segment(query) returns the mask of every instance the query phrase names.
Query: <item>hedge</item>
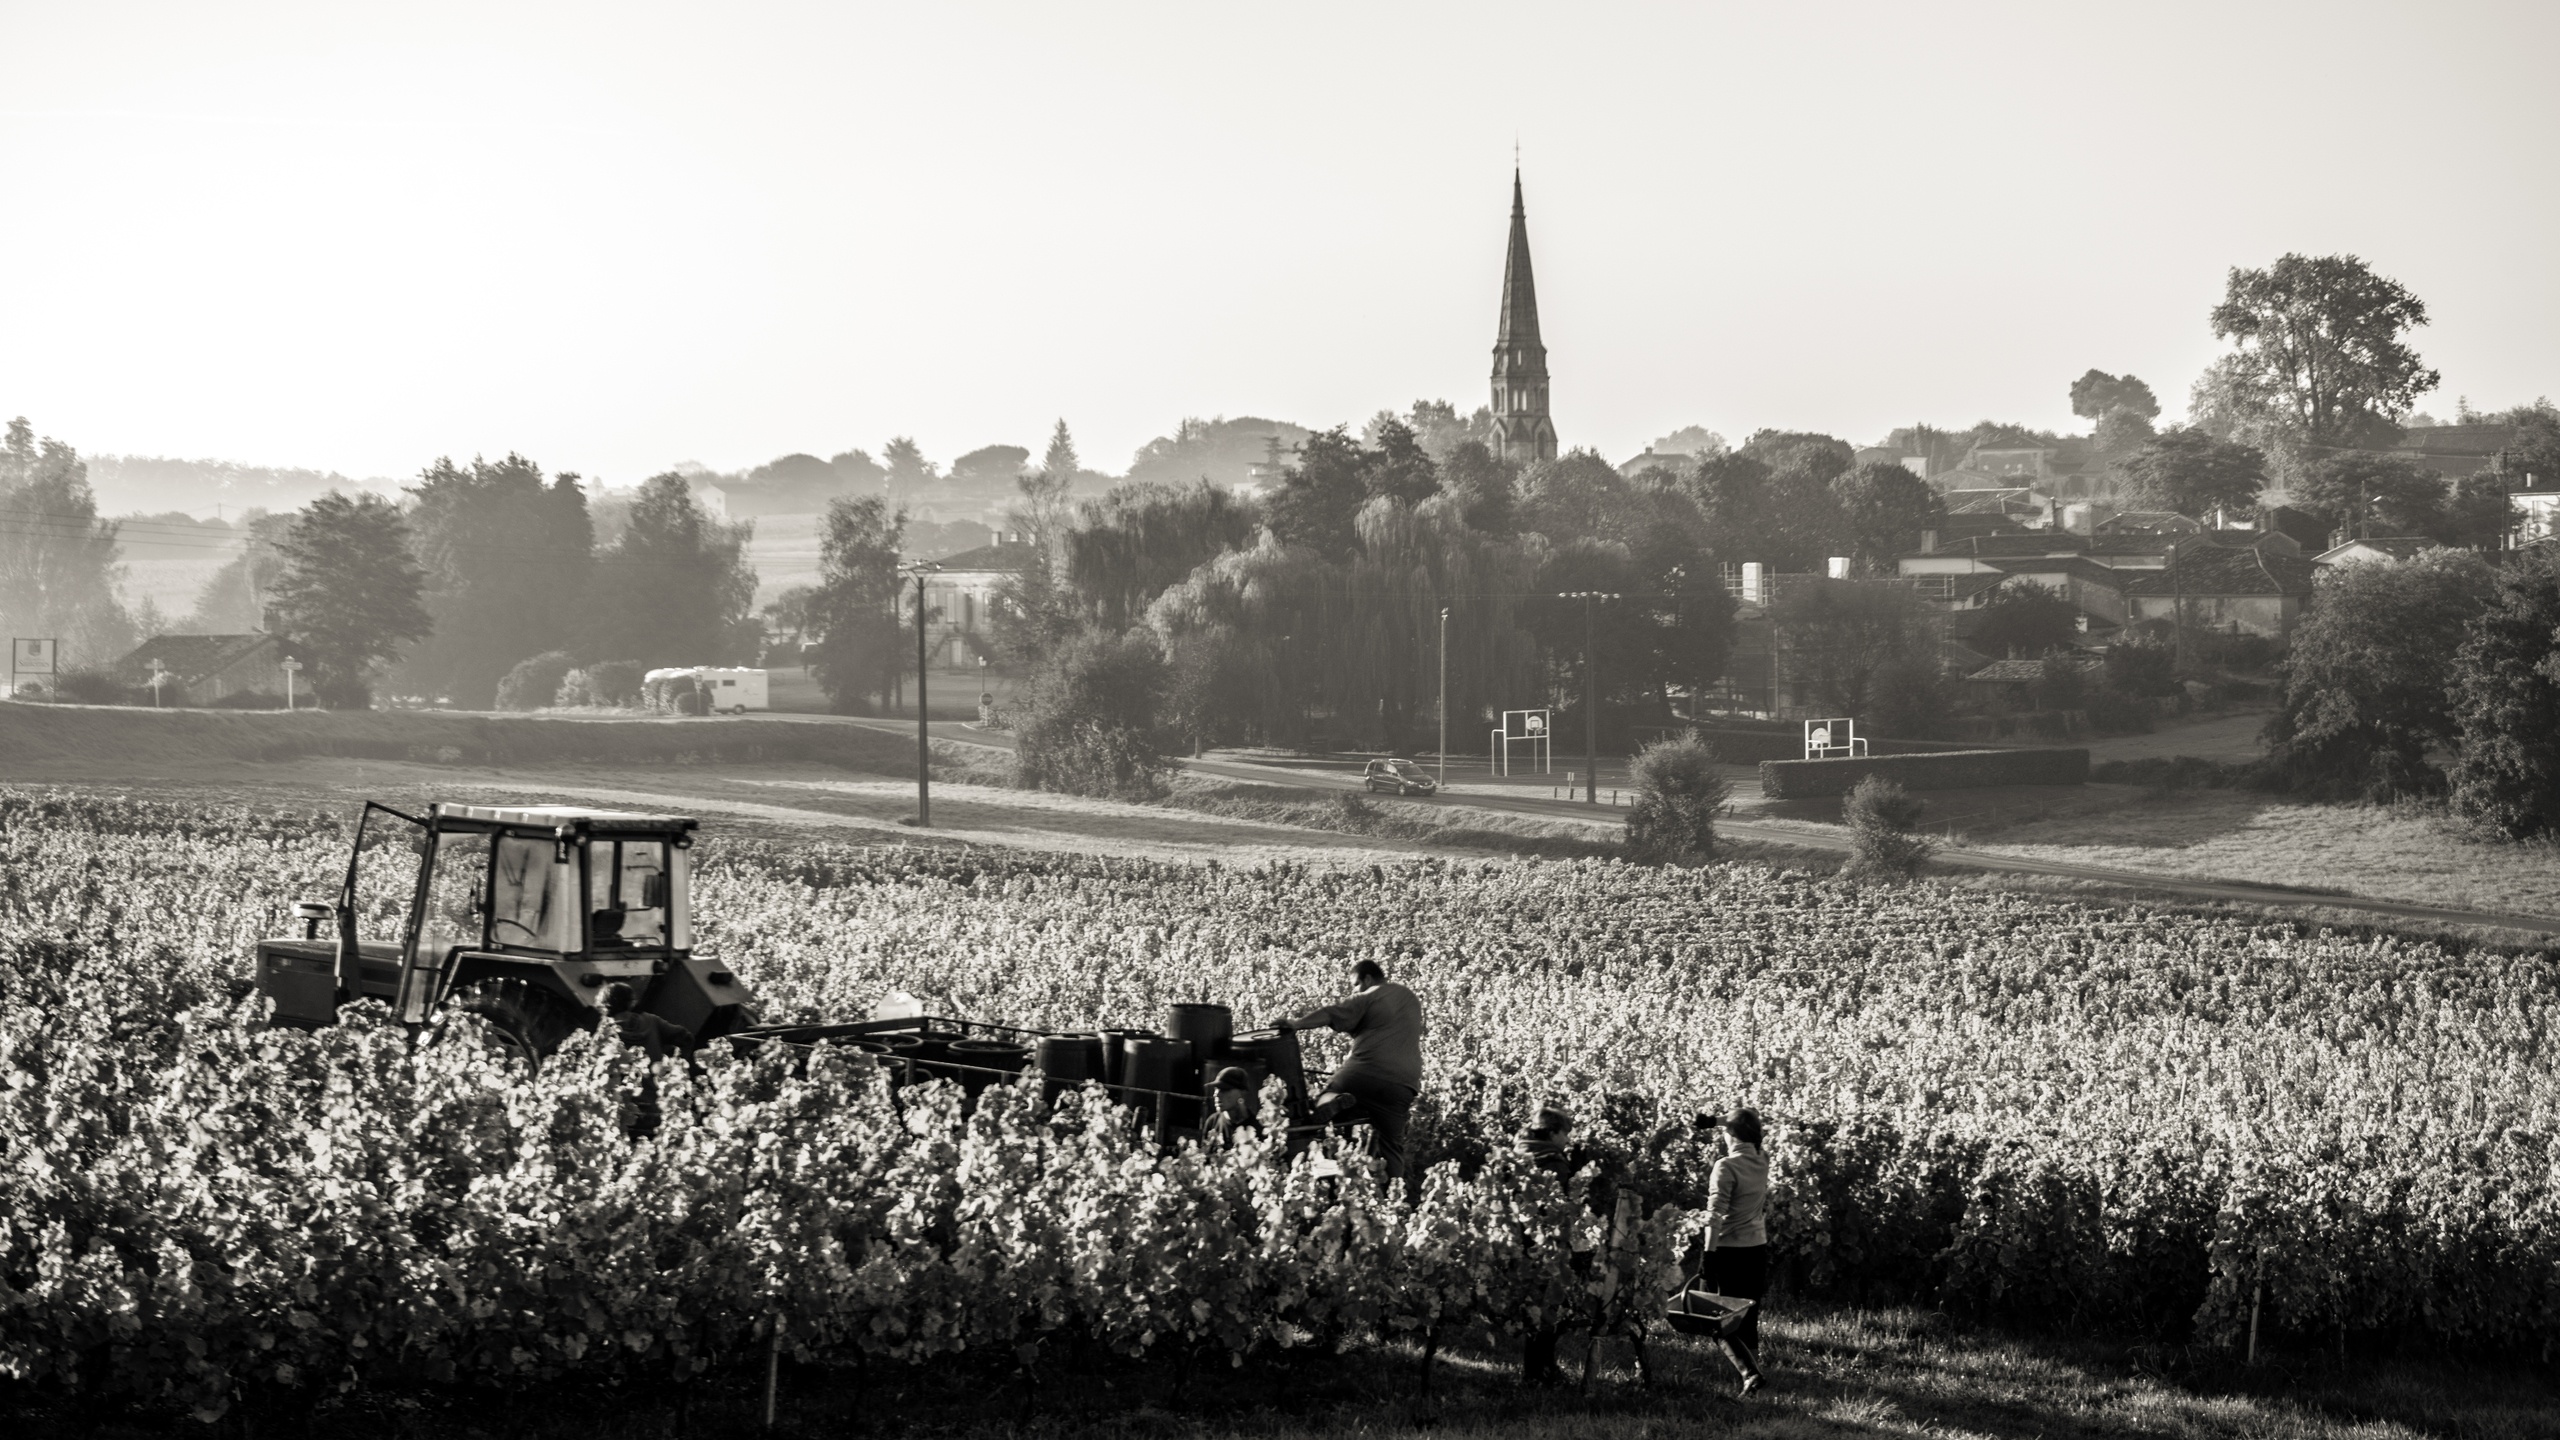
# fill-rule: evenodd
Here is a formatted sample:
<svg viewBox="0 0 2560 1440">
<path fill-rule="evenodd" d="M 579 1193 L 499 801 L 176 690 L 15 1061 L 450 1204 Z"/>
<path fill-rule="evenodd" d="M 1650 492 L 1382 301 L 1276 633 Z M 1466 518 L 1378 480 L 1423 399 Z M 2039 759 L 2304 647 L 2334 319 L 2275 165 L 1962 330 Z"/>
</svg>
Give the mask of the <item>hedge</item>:
<svg viewBox="0 0 2560 1440">
<path fill-rule="evenodd" d="M 1731 764 L 1773 761 L 1801 760 L 1803 749 L 1802 727 L 1760 729 L 1756 728 L 1699 727 L 1698 734 L 1716 747 L 1720 761 Z M 1979 743 L 1940 742 L 1913 740 L 1873 739 L 1863 736 L 1873 754 L 1912 754 L 1970 752 L 1983 748 Z M 1679 727 L 1664 727 L 1665 735 L 1678 735 Z"/>
<path fill-rule="evenodd" d="M 2082 748 L 1979 750 L 1845 759 L 1765 761 L 1759 765 L 1764 796 L 1772 801 L 1843 795 L 1868 775 L 1882 775 L 1916 791 L 2010 785 L 2076 785 L 2088 782 L 2090 766 L 2089 752 Z"/>
</svg>

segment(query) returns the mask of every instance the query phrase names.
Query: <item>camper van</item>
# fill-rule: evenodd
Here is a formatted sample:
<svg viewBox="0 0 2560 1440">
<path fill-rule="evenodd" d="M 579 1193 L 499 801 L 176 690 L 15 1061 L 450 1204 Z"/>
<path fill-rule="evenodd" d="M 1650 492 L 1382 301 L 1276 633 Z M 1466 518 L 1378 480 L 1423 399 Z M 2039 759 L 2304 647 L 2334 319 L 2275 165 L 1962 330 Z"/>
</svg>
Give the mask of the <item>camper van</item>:
<svg viewBox="0 0 2560 1440">
<path fill-rule="evenodd" d="M 768 672 L 760 668 L 697 667 L 695 671 L 709 712 L 736 714 L 769 709 Z"/>
</svg>

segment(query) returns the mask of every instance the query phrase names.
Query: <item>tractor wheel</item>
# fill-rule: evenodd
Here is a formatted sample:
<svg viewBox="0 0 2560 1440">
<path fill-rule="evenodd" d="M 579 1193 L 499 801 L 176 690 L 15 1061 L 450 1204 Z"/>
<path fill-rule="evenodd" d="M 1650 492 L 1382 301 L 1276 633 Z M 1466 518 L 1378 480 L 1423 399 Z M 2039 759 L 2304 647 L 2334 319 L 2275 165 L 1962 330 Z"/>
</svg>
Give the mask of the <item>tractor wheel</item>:
<svg viewBox="0 0 2560 1440">
<path fill-rule="evenodd" d="M 529 1065 L 536 1065 L 579 1027 L 581 1018 L 567 1002 L 518 978 L 496 978 L 477 981 L 452 997 L 453 1008 L 481 1016 L 503 1045 L 521 1055 Z"/>
</svg>

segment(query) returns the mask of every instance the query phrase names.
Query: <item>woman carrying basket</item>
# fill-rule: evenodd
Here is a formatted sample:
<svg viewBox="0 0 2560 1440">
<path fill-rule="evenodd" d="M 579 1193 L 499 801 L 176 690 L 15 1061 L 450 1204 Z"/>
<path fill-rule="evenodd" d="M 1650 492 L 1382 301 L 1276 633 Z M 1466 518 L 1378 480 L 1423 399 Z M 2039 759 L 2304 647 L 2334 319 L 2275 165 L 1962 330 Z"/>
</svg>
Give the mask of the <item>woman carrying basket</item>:
<svg viewBox="0 0 2560 1440">
<path fill-rule="evenodd" d="M 1747 1397 L 1760 1387 L 1763 1378 L 1757 1362 L 1759 1303 L 1767 1287 L 1768 1255 L 1764 1218 L 1769 1187 L 1766 1160 L 1761 1150 L 1762 1124 L 1755 1110 L 1740 1107 L 1720 1121 L 1727 1151 L 1712 1168 L 1701 1281 L 1721 1296 L 1752 1302 L 1737 1326 L 1719 1341 L 1741 1378 L 1741 1393 Z"/>
</svg>

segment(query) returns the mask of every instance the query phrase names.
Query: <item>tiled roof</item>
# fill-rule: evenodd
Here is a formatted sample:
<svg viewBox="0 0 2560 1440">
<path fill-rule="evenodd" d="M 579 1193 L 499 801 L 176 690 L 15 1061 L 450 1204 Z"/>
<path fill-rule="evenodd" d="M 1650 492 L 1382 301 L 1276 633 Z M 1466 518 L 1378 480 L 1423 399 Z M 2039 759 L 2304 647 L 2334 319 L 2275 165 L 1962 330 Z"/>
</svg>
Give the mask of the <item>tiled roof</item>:
<svg viewBox="0 0 2560 1440">
<path fill-rule="evenodd" d="M 2004 659 L 1995 661 L 1966 677 L 1967 681 L 1989 683 L 2021 683 L 2032 682 L 2041 678 L 2044 662 L 2040 659 Z M 2073 666 L 2085 673 L 2102 667 L 2102 662 L 2074 657 Z"/>
<path fill-rule="evenodd" d="M 2125 581 L 2122 573 L 2079 554 L 2057 556 L 2019 556 L 1985 557 L 1985 562 L 2008 575 L 2029 574 L 2067 574 L 2088 582 L 2112 587 L 2119 586 Z"/>
<path fill-rule="evenodd" d="M 2260 547 L 2244 548 L 2203 545 L 2187 547 L 2172 565 L 2133 576 L 2124 587 L 2127 596 L 2185 595 L 2194 597 L 2223 596 L 2310 595 L 2315 565 L 2309 560 Z"/>
<path fill-rule="evenodd" d="M 998 543 L 979 547 L 941 558 L 933 562 L 944 572 L 960 571 L 1018 573 L 1026 569 L 1037 552 L 1035 545 Z"/>
<path fill-rule="evenodd" d="M 273 643 L 272 637 L 264 634 L 206 635 L 163 634 L 146 640 L 118 662 L 118 671 L 147 675 L 155 658 L 181 684 L 192 683 L 248 658 L 261 647 Z"/>
<path fill-rule="evenodd" d="M 2077 554 L 2084 553 L 2089 546 L 2083 538 L 2069 531 L 2047 530 L 1981 536 L 1973 538 L 1966 547 L 1972 555 L 1983 558 Z"/>
<path fill-rule="evenodd" d="M 2342 552 L 2358 548 L 2370 549 L 2400 560 L 2405 560 L 2429 550 L 2441 548 L 2440 543 L 2430 537 L 2416 536 L 2391 536 L 2348 541 L 2324 552 L 2315 558 L 2315 562 L 2326 562 Z"/>
</svg>

